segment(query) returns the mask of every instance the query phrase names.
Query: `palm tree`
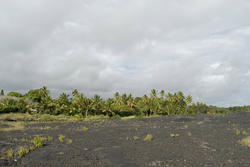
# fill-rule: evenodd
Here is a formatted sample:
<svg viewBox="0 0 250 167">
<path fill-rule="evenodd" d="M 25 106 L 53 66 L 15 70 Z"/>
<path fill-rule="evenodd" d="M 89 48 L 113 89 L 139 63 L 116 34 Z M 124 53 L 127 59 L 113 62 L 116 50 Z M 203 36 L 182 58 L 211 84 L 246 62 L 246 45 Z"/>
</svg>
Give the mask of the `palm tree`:
<svg viewBox="0 0 250 167">
<path fill-rule="evenodd" d="M 188 95 L 186 98 L 186 104 L 188 105 L 192 103 L 192 96 Z"/>
<path fill-rule="evenodd" d="M 109 98 L 110 99 L 106 99 L 108 100 L 102 102 L 102 113 L 106 114 L 104 115 L 108 114 L 110 116 L 116 115 L 115 114 L 113 111 L 113 107 L 112 107 L 114 103 L 113 104 L 113 100 Z"/>
<path fill-rule="evenodd" d="M 1 89 L 0 96 L 4 96 L 4 91 L 5 90 Z"/>
<path fill-rule="evenodd" d="M 100 96 L 96 94 L 96 96 L 95 94 L 92 100 L 93 106 L 92 104 L 92 108 L 94 111 L 95 116 L 101 109 L 101 102 L 102 100 Z"/>
<path fill-rule="evenodd" d="M 49 96 L 50 92 L 46 86 L 44 86 L 40 89 L 41 93 L 41 97 L 43 98 L 47 98 Z"/>
<path fill-rule="evenodd" d="M 162 99 L 163 99 L 165 95 L 165 91 L 163 90 L 161 90 L 160 93 Z"/>
<path fill-rule="evenodd" d="M 157 91 L 154 89 L 152 89 L 151 92 L 150 97 L 154 99 L 155 98 L 157 98 Z"/>
<path fill-rule="evenodd" d="M 79 93 L 77 89 L 74 89 L 72 93 L 73 96 L 77 96 Z"/>
</svg>

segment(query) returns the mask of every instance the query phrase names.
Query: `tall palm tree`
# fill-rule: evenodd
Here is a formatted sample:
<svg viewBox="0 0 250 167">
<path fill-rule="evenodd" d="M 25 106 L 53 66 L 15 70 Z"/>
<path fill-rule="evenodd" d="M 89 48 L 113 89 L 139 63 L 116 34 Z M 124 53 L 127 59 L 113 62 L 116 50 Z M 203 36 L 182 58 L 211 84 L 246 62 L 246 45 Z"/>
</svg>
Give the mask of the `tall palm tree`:
<svg viewBox="0 0 250 167">
<path fill-rule="evenodd" d="M 188 95 L 186 98 L 186 104 L 188 105 L 192 103 L 192 96 Z"/>
<path fill-rule="evenodd" d="M 41 90 L 41 94 L 42 98 L 47 98 L 49 96 L 50 92 L 46 86 L 44 86 L 39 90 Z"/>
<path fill-rule="evenodd" d="M 0 96 L 4 96 L 4 91 L 5 90 L 1 89 Z"/>
<path fill-rule="evenodd" d="M 74 89 L 72 93 L 73 96 L 77 96 L 79 93 L 77 89 Z"/>
<path fill-rule="evenodd" d="M 95 116 L 101 109 L 101 102 L 102 100 L 100 96 L 96 94 L 96 96 L 95 94 L 92 100 L 93 105 L 92 103 L 92 109 L 93 109 Z"/>
<path fill-rule="evenodd" d="M 150 97 L 154 99 L 155 98 L 157 98 L 157 91 L 154 89 L 152 89 L 151 92 Z"/>
<path fill-rule="evenodd" d="M 163 90 L 161 90 L 160 93 L 162 99 L 163 99 L 165 95 L 165 91 Z"/>
</svg>

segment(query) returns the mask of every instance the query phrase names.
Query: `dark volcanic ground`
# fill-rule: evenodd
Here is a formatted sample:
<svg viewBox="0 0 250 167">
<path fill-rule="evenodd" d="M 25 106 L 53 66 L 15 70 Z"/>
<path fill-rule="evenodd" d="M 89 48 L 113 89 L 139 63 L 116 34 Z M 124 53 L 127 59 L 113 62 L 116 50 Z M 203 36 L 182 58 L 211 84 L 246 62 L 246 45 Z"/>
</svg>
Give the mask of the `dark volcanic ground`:
<svg viewBox="0 0 250 167">
<path fill-rule="evenodd" d="M 47 138 L 54 137 L 51 141 L 46 141 L 42 148 L 38 148 L 21 158 L 17 157 L 13 160 L 0 159 L 0 166 L 19 166 L 36 167 L 40 166 L 53 167 L 73 166 L 100 167 L 193 167 L 250 167 L 250 147 L 243 146 L 239 144 L 240 140 L 250 135 L 250 113 L 236 113 L 238 114 L 216 115 L 179 115 L 166 117 L 140 118 L 124 120 L 116 119 L 107 119 L 85 122 L 41 123 L 27 124 L 24 130 L 4 132 L 0 130 L 0 150 L 3 155 L 10 147 L 18 149 L 18 147 L 31 145 L 30 141 L 34 136 L 39 135 Z M 153 137 L 151 141 L 144 141 L 144 139 L 149 133 Z M 65 140 L 61 143 L 58 138 L 60 134 L 65 136 Z M 178 134 L 174 137 L 173 138 L 173 134 Z M 73 142 L 70 144 L 69 139 Z M 82 127 L 86 127 L 84 131 Z"/>
</svg>

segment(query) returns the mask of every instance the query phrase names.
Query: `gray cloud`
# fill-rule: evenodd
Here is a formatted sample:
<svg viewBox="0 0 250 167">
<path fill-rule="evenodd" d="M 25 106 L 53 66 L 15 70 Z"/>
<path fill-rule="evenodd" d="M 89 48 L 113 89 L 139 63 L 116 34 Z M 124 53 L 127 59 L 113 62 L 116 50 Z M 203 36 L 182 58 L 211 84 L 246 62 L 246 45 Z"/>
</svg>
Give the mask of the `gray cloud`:
<svg viewBox="0 0 250 167">
<path fill-rule="evenodd" d="M 106 0 L 102 1 L 92 0 L 59 1 L 39 0 L 32 2 L 25 0 L 17 1 L 11 0 L 0 2 L 0 87 L 8 91 L 13 90 L 24 92 L 32 88 L 38 88 L 46 84 L 55 95 L 62 91 L 70 92 L 74 87 L 90 96 L 96 93 L 106 96 L 110 96 L 116 91 L 132 93 L 136 95 L 141 95 L 153 88 L 166 90 L 171 92 L 180 90 L 187 94 L 191 94 L 196 101 L 200 101 L 210 104 L 224 106 L 249 104 L 250 66 L 250 22 L 248 18 L 250 14 L 250 2 L 243 0 L 222 0 L 200 1 L 196 0 L 186 1 L 182 0 L 172 1 L 160 0 L 156 1 L 150 0 Z"/>
</svg>

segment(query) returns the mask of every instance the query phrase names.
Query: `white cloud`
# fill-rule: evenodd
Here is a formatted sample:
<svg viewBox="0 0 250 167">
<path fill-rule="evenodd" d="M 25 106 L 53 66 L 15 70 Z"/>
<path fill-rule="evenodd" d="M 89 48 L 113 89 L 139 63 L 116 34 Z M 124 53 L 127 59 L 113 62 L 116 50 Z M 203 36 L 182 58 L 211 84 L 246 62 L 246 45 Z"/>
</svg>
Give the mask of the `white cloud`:
<svg viewBox="0 0 250 167">
<path fill-rule="evenodd" d="M 176 91 L 180 90 L 192 95 L 197 100 L 216 105 L 233 105 L 248 104 L 247 98 L 249 94 L 248 88 L 250 84 L 249 72 L 250 52 L 249 46 L 250 42 L 250 22 L 248 18 L 250 9 L 250 2 L 243 0 L 236 1 L 232 0 L 222 0 L 200 1 L 196 0 L 186 1 L 181 0 L 173 1 L 114 0 L 105 0 L 101 2 L 96 0 L 74 1 L 58 1 L 40 0 L 32 2 L 25 0 L 0 2 L 0 88 L 22 91 L 47 85 L 56 94 L 63 91 L 69 91 L 76 88 L 91 96 L 96 93 L 106 96 L 112 95 L 116 91 L 131 92 L 139 96 L 153 88 L 169 91 Z"/>
</svg>

